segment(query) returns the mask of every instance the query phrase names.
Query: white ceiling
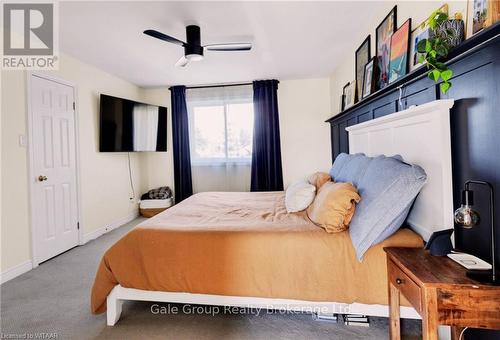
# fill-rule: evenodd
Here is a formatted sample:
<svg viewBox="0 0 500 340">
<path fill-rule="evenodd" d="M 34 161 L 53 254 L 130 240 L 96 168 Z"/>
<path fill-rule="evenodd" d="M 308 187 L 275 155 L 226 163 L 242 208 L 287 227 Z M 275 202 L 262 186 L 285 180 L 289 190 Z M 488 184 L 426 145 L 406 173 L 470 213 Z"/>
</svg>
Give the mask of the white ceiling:
<svg viewBox="0 0 500 340">
<path fill-rule="evenodd" d="M 375 3 L 348 1 L 340 2 L 151 2 L 136 1 L 132 2 L 60 2 L 60 47 L 61 51 L 140 86 L 151 87 L 179 84 L 184 85 L 236 82 L 268 78 L 291 79 L 329 76 L 346 55 L 354 54 L 352 47 L 362 42 L 351 41 L 361 24 L 370 22 L 379 14 Z M 252 41 L 253 49 L 249 52 L 206 52 L 204 61 L 191 63 L 187 68 L 177 68 L 173 65 L 183 54 L 182 47 L 166 43 L 142 34 L 144 29 L 155 29 L 185 41 L 185 27 L 188 23 L 201 25 L 202 44 Z"/>
</svg>

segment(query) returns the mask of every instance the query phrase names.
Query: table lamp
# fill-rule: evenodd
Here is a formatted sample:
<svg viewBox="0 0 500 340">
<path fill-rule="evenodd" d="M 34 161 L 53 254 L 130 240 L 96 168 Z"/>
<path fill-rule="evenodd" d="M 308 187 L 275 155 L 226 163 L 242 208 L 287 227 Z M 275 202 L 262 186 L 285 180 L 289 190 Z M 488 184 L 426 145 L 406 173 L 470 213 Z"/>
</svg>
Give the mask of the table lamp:
<svg viewBox="0 0 500 340">
<path fill-rule="evenodd" d="M 495 213 L 494 208 L 494 190 L 492 184 L 488 182 L 476 180 L 467 180 L 464 185 L 464 189 L 462 192 L 462 198 L 461 207 L 456 210 L 454 216 L 455 223 L 466 229 L 472 229 L 480 224 L 480 214 L 471 207 L 474 205 L 473 192 L 470 188 L 472 184 L 488 186 L 490 193 L 490 212 L 491 216 L 490 220 L 491 226 L 491 238 L 492 266 L 492 270 L 469 270 L 466 274 L 468 277 L 482 283 L 496 285 L 500 285 L 500 281 L 496 269 L 495 260 L 496 256 L 495 247 L 495 228 L 494 217 Z"/>
</svg>

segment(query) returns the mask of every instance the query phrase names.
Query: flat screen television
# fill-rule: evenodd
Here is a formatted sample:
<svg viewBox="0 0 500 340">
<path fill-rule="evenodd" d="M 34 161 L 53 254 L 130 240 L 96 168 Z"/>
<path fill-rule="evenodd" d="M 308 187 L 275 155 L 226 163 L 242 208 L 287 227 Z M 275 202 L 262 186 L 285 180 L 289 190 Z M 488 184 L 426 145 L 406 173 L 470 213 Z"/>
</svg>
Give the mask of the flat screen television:
<svg viewBox="0 0 500 340">
<path fill-rule="evenodd" d="M 99 148 L 99 152 L 127 152 L 150 151 L 167 151 L 167 108 L 146 104 L 112 96 L 101 94 L 100 99 L 100 125 Z"/>
</svg>

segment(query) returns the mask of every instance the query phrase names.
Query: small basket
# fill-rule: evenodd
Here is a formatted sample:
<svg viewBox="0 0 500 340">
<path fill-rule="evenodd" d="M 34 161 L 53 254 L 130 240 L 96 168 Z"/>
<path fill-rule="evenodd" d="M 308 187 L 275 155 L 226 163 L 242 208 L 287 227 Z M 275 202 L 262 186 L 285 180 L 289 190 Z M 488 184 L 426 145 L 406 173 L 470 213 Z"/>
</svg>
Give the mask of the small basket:
<svg viewBox="0 0 500 340">
<path fill-rule="evenodd" d="M 157 199 L 141 200 L 139 207 L 140 214 L 144 217 L 150 218 L 164 211 L 173 205 L 173 201 L 172 197 L 167 199 Z"/>
</svg>

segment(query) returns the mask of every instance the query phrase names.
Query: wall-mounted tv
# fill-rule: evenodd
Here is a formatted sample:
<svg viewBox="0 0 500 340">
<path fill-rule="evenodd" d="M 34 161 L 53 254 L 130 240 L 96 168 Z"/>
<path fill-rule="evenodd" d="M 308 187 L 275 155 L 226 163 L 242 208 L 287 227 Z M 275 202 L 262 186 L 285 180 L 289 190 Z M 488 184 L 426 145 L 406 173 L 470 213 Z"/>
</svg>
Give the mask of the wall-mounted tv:
<svg viewBox="0 0 500 340">
<path fill-rule="evenodd" d="M 142 103 L 107 95 L 101 94 L 100 99 L 100 125 L 99 148 L 99 152 L 127 152 L 150 151 L 167 151 L 167 108 Z"/>
</svg>

